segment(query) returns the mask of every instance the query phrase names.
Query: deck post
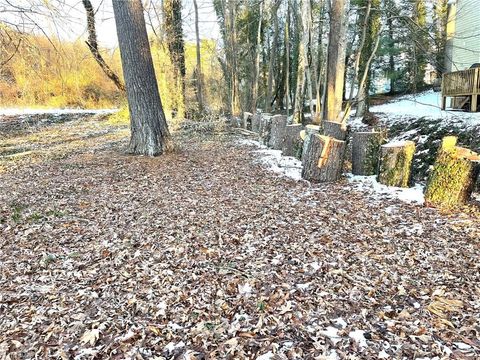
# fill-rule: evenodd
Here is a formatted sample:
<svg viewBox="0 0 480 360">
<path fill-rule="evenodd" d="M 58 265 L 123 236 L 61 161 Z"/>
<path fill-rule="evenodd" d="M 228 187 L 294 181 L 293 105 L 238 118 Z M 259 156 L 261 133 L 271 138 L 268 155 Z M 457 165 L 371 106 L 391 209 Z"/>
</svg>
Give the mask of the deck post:
<svg viewBox="0 0 480 360">
<path fill-rule="evenodd" d="M 446 96 L 442 96 L 441 106 L 441 110 L 445 110 L 446 108 Z"/>
<path fill-rule="evenodd" d="M 477 94 L 473 94 L 472 96 L 471 103 L 471 107 L 470 112 L 476 112 L 477 110 L 478 99 L 478 95 Z"/>
</svg>

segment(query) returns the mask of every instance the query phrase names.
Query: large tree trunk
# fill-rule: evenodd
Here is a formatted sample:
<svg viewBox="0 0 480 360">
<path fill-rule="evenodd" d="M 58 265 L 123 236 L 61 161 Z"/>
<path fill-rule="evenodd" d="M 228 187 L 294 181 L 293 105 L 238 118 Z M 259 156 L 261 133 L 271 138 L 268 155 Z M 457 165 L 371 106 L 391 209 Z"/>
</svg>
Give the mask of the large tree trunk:
<svg viewBox="0 0 480 360">
<path fill-rule="evenodd" d="M 88 40 L 86 43 L 90 50 L 94 58 L 103 71 L 106 75 L 115 85 L 120 91 L 125 92 L 126 90 L 124 85 L 118 76 L 110 67 L 106 62 L 102 56 L 98 48 L 97 35 L 96 31 L 95 18 L 95 13 L 92 5 L 90 0 L 82 0 L 83 5 L 85 9 L 87 16 L 87 20 Z"/>
<path fill-rule="evenodd" d="M 129 153 L 153 156 L 161 154 L 173 148 L 161 101 L 154 69 L 147 33 L 141 0 L 124 1 L 120 0 L 113 0 L 113 6 L 125 82 L 130 113 L 131 125 L 131 136 L 129 148 Z"/>
<path fill-rule="evenodd" d="M 425 197 L 426 204 L 446 208 L 452 208 L 464 204 L 469 200 L 480 172 L 480 155 L 467 149 L 456 146 L 457 138 L 453 136 L 449 136 L 444 138 L 433 169 L 428 179 Z"/>
<path fill-rule="evenodd" d="M 385 138 L 384 132 L 376 131 L 371 132 L 359 132 L 353 133 L 352 140 L 352 173 L 355 175 L 368 176 L 376 174 L 378 169 L 378 163 L 380 147 L 383 143 Z"/>
<path fill-rule="evenodd" d="M 201 64 L 201 46 L 199 30 L 199 20 L 197 0 L 193 0 L 195 15 L 195 23 L 196 45 L 196 67 L 195 71 L 196 79 L 196 91 L 198 106 L 199 113 L 203 113 L 204 109 L 203 81 L 203 76 Z"/>
<path fill-rule="evenodd" d="M 408 187 L 410 182 L 411 166 L 415 150 L 415 143 L 411 141 L 406 141 L 402 142 L 390 143 L 380 146 L 379 168 L 377 180 L 382 184 L 389 186 L 400 187 Z"/>
<path fill-rule="evenodd" d="M 345 46 L 346 42 L 344 38 L 346 29 L 345 22 L 345 0 L 336 0 L 332 2 L 330 21 L 330 28 L 328 49 L 327 72 L 327 80 L 326 97 L 324 109 L 324 119 L 331 121 L 340 121 L 339 117 L 342 110 L 345 66 Z"/>
<path fill-rule="evenodd" d="M 278 9 L 280 4 L 280 0 L 276 0 L 272 8 L 271 18 L 273 22 L 274 30 L 273 38 L 272 43 L 272 47 L 270 52 L 269 63 L 268 79 L 267 84 L 267 94 L 265 104 L 265 108 L 268 113 L 272 110 L 273 86 L 274 75 L 276 70 L 279 70 L 274 68 L 274 64 L 276 60 L 277 55 L 278 39 L 279 30 L 278 19 Z"/>
<path fill-rule="evenodd" d="M 346 146 L 345 141 L 338 140 L 324 135 L 315 134 L 311 136 L 305 153 L 305 157 L 302 161 L 303 166 L 302 173 L 302 177 L 307 180 L 317 182 L 328 182 L 340 180 L 343 168 L 343 163 Z"/>
</svg>

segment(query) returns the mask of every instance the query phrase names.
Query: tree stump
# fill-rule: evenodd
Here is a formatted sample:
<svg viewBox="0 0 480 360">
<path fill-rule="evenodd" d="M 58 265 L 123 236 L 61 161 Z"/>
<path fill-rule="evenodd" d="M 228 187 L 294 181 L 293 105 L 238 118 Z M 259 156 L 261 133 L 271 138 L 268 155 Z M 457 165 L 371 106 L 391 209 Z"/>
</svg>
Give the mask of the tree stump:
<svg viewBox="0 0 480 360">
<path fill-rule="evenodd" d="M 282 148 L 282 152 L 284 156 L 293 156 L 297 158 L 301 158 L 302 144 L 302 140 L 300 134 L 303 129 L 304 129 L 303 125 L 299 124 L 286 125 L 284 139 Z"/>
<path fill-rule="evenodd" d="M 385 140 L 385 132 L 374 131 L 372 132 L 357 132 L 352 134 L 352 174 L 357 175 L 365 176 L 376 175 L 378 168 L 378 163 L 380 147 Z"/>
<path fill-rule="evenodd" d="M 253 114 L 249 112 L 244 112 L 243 117 L 242 128 L 249 130 L 253 129 L 252 128 L 252 120 Z"/>
<path fill-rule="evenodd" d="M 313 134 L 310 137 L 302 162 L 303 163 L 302 176 L 304 179 L 315 182 L 327 182 L 336 181 L 340 178 L 342 173 L 346 146 L 346 142 L 325 135 Z"/>
<path fill-rule="evenodd" d="M 306 152 L 311 135 L 315 134 L 319 134 L 320 130 L 320 126 L 310 124 L 306 126 L 304 131 L 302 133 L 301 131 L 301 136 L 303 139 L 301 155 L 302 163 Z"/>
<path fill-rule="evenodd" d="M 415 149 L 415 143 L 412 141 L 403 141 L 399 142 L 393 142 L 380 146 L 379 167 L 377 181 L 387 186 L 404 187 L 408 187 L 410 182 L 411 166 Z"/>
<path fill-rule="evenodd" d="M 260 126 L 261 122 L 262 116 L 261 114 L 256 114 L 252 116 L 251 123 L 251 130 L 254 132 L 259 133 Z"/>
<path fill-rule="evenodd" d="M 271 127 L 271 117 L 267 117 L 263 116 L 261 118 L 259 129 L 259 138 L 260 142 L 264 145 L 268 145 L 270 141 Z"/>
<path fill-rule="evenodd" d="M 324 121 L 322 125 L 323 125 L 323 133 L 324 135 L 333 137 L 339 140 L 345 141 L 347 136 L 347 130 L 346 125 L 338 122 L 328 121 Z"/>
<path fill-rule="evenodd" d="M 271 123 L 270 136 L 268 144 L 269 147 L 275 150 L 281 150 L 282 148 L 286 125 L 287 125 L 287 116 L 283 115 L 276 115 L 271 118 Z"/>
<path fill-rule="evenodd" d="M 442 144 L 439 150 L 435 164 L 427 182 L 425 197 L 425 201 L 427 205 L 437 206 L 441 208 L 452 208 L 467 202 L 470 198 L 480 172 L 480 155 L 468 149 L 456 146 L 457 141 L 457 137 L 449 136 L 443 139 Z"/>
</svg>

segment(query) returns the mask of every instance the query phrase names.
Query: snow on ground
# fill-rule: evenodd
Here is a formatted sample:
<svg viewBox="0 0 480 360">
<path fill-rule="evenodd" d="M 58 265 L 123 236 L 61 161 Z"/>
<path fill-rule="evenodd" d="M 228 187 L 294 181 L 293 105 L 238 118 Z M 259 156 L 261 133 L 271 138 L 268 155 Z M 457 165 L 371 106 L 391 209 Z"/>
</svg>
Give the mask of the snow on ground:
<svg viewBox="0 0 480 360">
<path fill-rule="evenodd" d="M 405 188 L 391 187 L 378 183 L 375 175 L 371 176 L 359 176 L 348 174 L 347 179 L 354 187 L 354 188 L 368 193 L 377 198 L 395 198 L 408 203 L 415 203 L 420 205 L 424 203 L 424 188 L 422 185 L 418 184 L 411 188 Z"/>
<path fill-rule="evenodd" d="M 54 115 L 77 114 L 109 114 L 118 111 L 118 109 L 43 109 L 21 108 L 0 108 L 0 116 L 11 116 L 34 115 L 38 115 L 47 114 Z"/>
<path fill-rule="evenodd" d="M 459 122 L 469 126 L 480 125 L 480 113 L 473 113 L 457 111 L 445 111 L 441 110 L 441 93 L 430 90 L 417 94 L 413 94 L 402 96 L 398 100 L 381 105 L 371 107 L 370 111 L 374 113 L 384 113 L 388 119 L 398 120 L 402 118 L 418 118 L 425 117 L 437 119 L 442 118 L 449 122 Z M 352 124 L 356 124 L 359 119 L 353 119 Z"/>
<path fill-rule="evenodd" d="M 420 205 L 424 203 L 424 187 L 418 184 L 411 188 L 405 188 L 391 187 L 378 183 L 375 176 L 355 176 L 351 174 L 347 174 L 348 181 L 354 188 L 371 196 L 376 199 L 387 198 L 397 199 L 401 201 Z M 296 180 L 301 180 L 301 176 L 302 166 L 301 161 L 293 157 L 282 156 L 282 151 L 269 149 L 257 141 L 250 139 L 238 139 L 236 144 L 252 146 L 260 149 L 254 151 L 260 155 L 259 162 L 266 165 L 267 169 L 283 176 Z"/>
<path fill-rule="evenodd" d="M 241 139 L 236 142 L 240 145 L 254 146 L 260 149 L 255 151 L 260 154 L 259 162 L 267 166 L 267 168 L 271 171 L 294 180 L 300 180 L 302 167 L 301 161 L 293 157 L 283 156 L 281 150 L 273 150 L 268 148 L 257 141 L 249 139 Z"/>
</svg>

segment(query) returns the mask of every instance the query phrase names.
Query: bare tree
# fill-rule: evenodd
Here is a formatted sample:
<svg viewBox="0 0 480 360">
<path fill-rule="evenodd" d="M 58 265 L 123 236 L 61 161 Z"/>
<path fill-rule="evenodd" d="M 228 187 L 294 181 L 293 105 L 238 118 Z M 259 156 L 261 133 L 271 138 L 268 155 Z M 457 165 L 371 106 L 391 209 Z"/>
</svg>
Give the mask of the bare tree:
<svg viewBox="0 0 480 360">
<path fill-rule="evenodd" d="M 196 44 L 196 67 L 195 71 L 196 77 L 196 92 L 199 109 L 199 111 L 201 114 L 204 110 L 203 82 L 203 77 L 201 63 L 201 46 L 199 30 L 199 20 L 197 0 L 193 0 L 194 9 L 195 13 L 195 22 Z"/>
<path fill-rule="evenodd" d="M 113 6 L 125 82 L 131 122 L 131 136 L 129 148 L 130 153 L 143 155 L 154 156 L 164 153 L 172 148 L 172 143 L 164 113 L 156 79 L 146 27 L 141 0 L 113 0 Z"/>
<path fill-rule="evenodd" d="M 125 92 L 125 87 L 118 76 L 110 67 L 106 62 L 102 56 L 98 48 L 98 44 L 97 37 L 95 21 L 95 12 L 91 3 L 90 0 L 82 0 L 82 2 L 86 12 L 87 18 L 88 41 L 86 43 L 90 50 L 94 58 L 108 78 L 110 78 L 116 86 L 120 91 Z"/>
</svg>

